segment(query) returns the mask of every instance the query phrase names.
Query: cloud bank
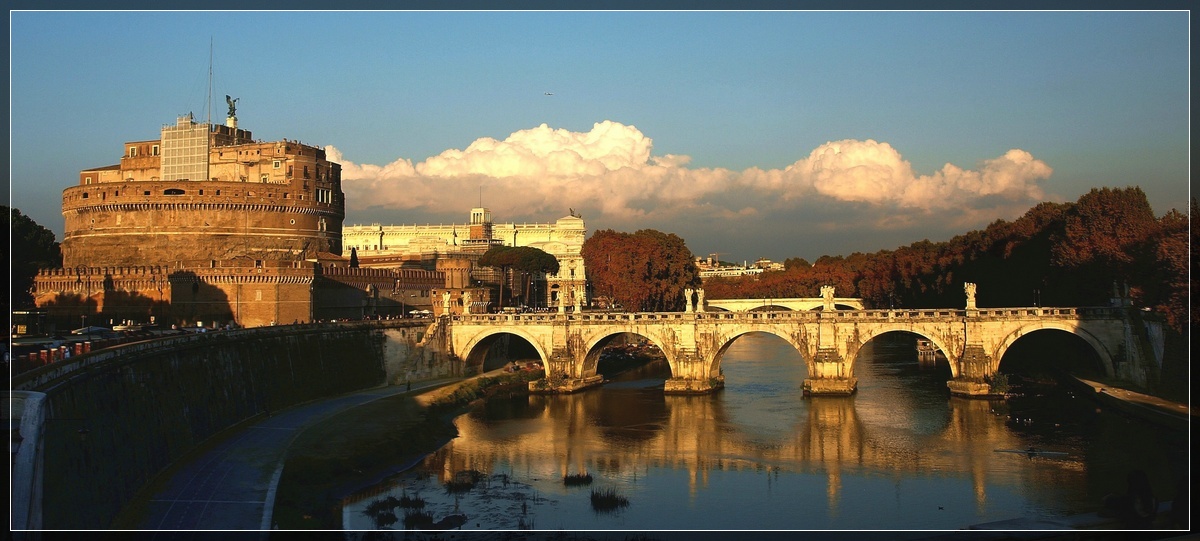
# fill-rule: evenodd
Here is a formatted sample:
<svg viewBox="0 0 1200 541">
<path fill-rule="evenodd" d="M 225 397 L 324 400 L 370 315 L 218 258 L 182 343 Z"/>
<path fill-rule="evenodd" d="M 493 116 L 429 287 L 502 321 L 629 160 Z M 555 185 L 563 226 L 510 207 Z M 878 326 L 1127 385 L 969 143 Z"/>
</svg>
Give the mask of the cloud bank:
<svg viewBox="0 0 1200 541">
<path fill-rule="evenodd" d="M 464 149 L 449 149 L 418 164 L 403 158 L 383 166 L 353 163 L 333 146 L 325 147 L 330 160 L 340 163 L 349 212 L 395 210 L 402 224 L 404 211 L 460 217 L 477 204 L 481 187 L 485 204 L 500 221 L 524 218 L 550 222 L 573 208 L 588 215 L 589 229 L 627 224 L 626 229 L 646 227 L 638 220 L 662 223 L 677 219 L 709 221 L 744 220 L 764 215 L 805 214 L 834 205 L 857 210 L 881 228 L 895 227 L 935 213 L 942 219 L 970 223 L 995 219 L 1000 208 L 1024 210 L 1044 197 L 1041 183 L 1050 177 L 1053 169 L 1024 150 L 1012 149 L 998 157 L 982 161 L 972 170 L 948 163 L 932 174 L 920 175 L 888 142 L 846 140 L 826 142 L 783 169 L 690 168 L 690 157 L 678 155 L 652 155 L 653 141 L 634 126 L 604 120 L 584 134 L 542 125 L 513 133 L 503 140 L 480 138 Z"/>
</svg>

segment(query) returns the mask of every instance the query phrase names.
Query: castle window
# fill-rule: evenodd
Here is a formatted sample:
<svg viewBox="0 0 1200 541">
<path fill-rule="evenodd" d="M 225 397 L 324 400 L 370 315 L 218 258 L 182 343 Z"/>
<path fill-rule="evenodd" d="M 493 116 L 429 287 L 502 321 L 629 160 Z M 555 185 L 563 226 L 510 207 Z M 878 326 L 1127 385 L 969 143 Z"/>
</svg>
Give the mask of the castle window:
<svg viewBox="0 0 1200 541">
<path fill-rule="evenodd" d="M 295 219 L 291 219 L 290 222 L 291 225 L 295 225 Z"/>
<path fill-rule="evenodd" d="M 90 185 L 92 182 L 92 177 L 88 176 L 86 177 L 85 178 L 85 184 L 86 184 Z"/>
<path fill-rule="evenodd" d="M 269 178 L 270 177 L 266 174 L 262 174 L 260 178 L 260 181 L 264 183 L 268 182 Z"/>
<path fill-rule="evenodd" d="M 216 192 L 216 195 L 221 195 L 221 191 L 219 188 Z"/>
<path fill-rule="evenodd" d="M 210 260 L 210 268 L 216 268 L 217 264 L 216 260 Z"/>
<path fill-rule="evenodd" d="M 203 189 L 199 189 L 198 191 L 199 195 L 204 195 L 204 191 Z"/>
<path fill-rule="evenodd" d="M 279 160 L 274 160 L 273 163 L 273 169 L 280 169 L 281 167 L 281 161 Z"/>
<path fill-rule="evenodd" d="M 263 266 L 263 261 L 261 260 L 255 260 L 255 268 L 262 268 Z"/>
<path fill-rule="evenodd" d="M 181 189 L 175 188 L 172 188 L 164 190 L 163 195 L 184 195 L 185 191 Z"/>
<path fill-rule="evenodd" d="M 292 177 L 293 173 L 293 166 L 289 165 L 287 168 L 287 173 L 286 173 L 288 178 Z"/>
<path fill-rule="evenodd" d="M 86 192 L 82 193 L 82 199 L 87 199 L 89 198 L 89 194 Z"/>
<path fill-rule="evenodd" d="M 129 147 L 128 154 L 128 156 L 132 158 L 137 156 L 137 147 Z"/>
<path fill-rule="evenodd" d="M 307 179 L 310 178 L 309 170 L 307 164 L 303 169 L 303 178 Z"/>
<path fill-rule="evenodd" d="M 149 196 L 151 192 L 149 190 L 145 190 L 143 193 L 144 196 Z"/>
<path fill-rule="evenodd" d="M 160 149 L 159 145 L 153 145 L 152 148 L 152 155 L 157 157 L 160 153 Z"/>
</svg>

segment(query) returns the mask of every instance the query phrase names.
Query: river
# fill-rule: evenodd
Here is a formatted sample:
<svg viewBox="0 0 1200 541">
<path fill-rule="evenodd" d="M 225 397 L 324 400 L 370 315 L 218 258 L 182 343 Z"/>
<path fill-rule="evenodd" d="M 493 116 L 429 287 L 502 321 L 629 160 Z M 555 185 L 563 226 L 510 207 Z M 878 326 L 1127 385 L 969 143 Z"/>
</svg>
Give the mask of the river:
<svg viewBox="0 0 1200 541">
<path fill-rule="evenodd" d="M 420 511 L 435 521 L 454 514 L 466 518 L 460 529 L 619 530 L 950 530 L 1005 519 L 1058 517 L 1097 511 L 1105 494 L 1124 492 L 1127 472 L 1138 467 L 1148 473 L 1160 498 L 1169 500 L 1187 462 L 1184 438 L 1106 410 L 1065 388 L 1050 386 L 1017 387 L 1023 396 L 1002 400 L 956 399 L 947 392 L 948 367 L 921 367 L 911 340 L 871 342 L 860 355 L 855 370 L 860 384 L 855 396 L 803 398 L 799 390 L 806 373 L 799 354 L 783 340 L 763 333 L 739 337 L 722 358 L 726 388 L 706 396 L 663 396 L 661 387 L 668 375 L 662 366 L 627 372 L 602 387 L 571 395 L 519 397 L 492 401 L 454 420 L 460 435 L 411 470 L 345 499 L 344 529 L 404 528 L 406 509 L 383 504 L 405 498 L 424 501 Z M 591 475 L 591 483 L 566 486 L 565 475 Z M 1000 451 L 1032 448 L 1053 451 L 1045 456 Z M 593 503 L 593 492 L 614 497 L 598 506 Z M 417 509 L 408 509 L 409 522 L 418 520 Z"/>
</svg>

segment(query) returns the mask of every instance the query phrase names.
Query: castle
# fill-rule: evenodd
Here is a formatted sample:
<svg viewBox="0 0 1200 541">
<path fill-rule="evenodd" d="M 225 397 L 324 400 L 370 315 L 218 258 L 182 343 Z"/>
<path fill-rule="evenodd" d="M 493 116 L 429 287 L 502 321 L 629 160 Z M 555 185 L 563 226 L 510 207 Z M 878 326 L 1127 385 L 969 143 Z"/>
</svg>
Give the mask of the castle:
<svg viewBox="0 0 1200 541">
<path fill-rule="evenodd" d="M 239 129 L 232 101 L 225 125 L 199 123 L 189 114 L 162 128 L 159 139 L 126 142 L 118 164 L 80 171 L 78 184 L 63 190 L 63 268 L 44 270 L 34 279 L 34 300 L 52 321 L 81 326 L 130 322 L 212 327 L 228 325 L 252 326 L 342 318 L 357 318 L 404 309 L 408 291 L 426 291 L 443 285 L 444 277 L 433 271 L 397 273 L 381 269 L 350 268 L 343 254 L 341 231 L 345 213 L 340 164 L 329 161 L 321 148 L 287 140 L 265 142 L 254 140 L 250 131 Z"/>
<path fill-rule="evenodd" d="M 253 139 L 251 132 L 238 128 L 234 100 L 227 98 L 230 110 L 224 125 L 197 122 L 190 114 L 162 127 L 159 139 L 125 142 L 119 164 L 81 170 L 78 184 L 63 190 L 63 268 L 42 270 L 36 278 L 33 293 L 37 306 L 62 327 L 130 322 L 212 327 L 228 325 L 253 326 L 332 319 L 403 315 L 418 309 L 485 311 L 491 307 L 490 289 L 502 281 L 493 270 L 476 268 L 475 262 L 491 245 L 535 246 L 559 258 L 560 273 L 539 279 L 532 305 L 549 306 L 583 300 L 585 279 L 581 249 L 585 233 L 582 219 L 573 214 L 552 224 L 494 224 L 487 208 L 472 209 L 469 224 L 441 226 L 343 226 L 345 203 L 339 163 L 328 161 L 324 149 L 285 139 L 268 143 Z M 454 307 L 440 299 L 453 295 Z"/>
</svg>

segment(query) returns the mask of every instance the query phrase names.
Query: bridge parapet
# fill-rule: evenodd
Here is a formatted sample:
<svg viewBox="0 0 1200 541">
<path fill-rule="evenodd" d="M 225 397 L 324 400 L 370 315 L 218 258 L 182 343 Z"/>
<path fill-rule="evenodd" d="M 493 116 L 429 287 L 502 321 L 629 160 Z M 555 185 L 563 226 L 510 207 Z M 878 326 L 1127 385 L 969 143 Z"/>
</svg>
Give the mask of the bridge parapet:
<svg viewBox="0 0 1200 541">
<path fill-rule="evenodd" d="M 490 325 L 605 324 L 633 322 L 642 323 L 723 321 L 728 322 L 789 321 L 812 322 L 827 320 L 852 320 L 893 321 L 899 319 L 917 321 L 940 321 L 983 318 L 1018 319 L 1041 318 L 1057 320 L 1070 319 L 1122 319 L 1122 309 L 1103 307 L 1018 307 L 969 310 L 957 309 L 879 309 L 823 311 L 793 311 L 789 310 L 746 312 L 604 312 L 505 314 L 458 314 L 450 316 L 452 323 L 463 325 Z"/>
</svg>

